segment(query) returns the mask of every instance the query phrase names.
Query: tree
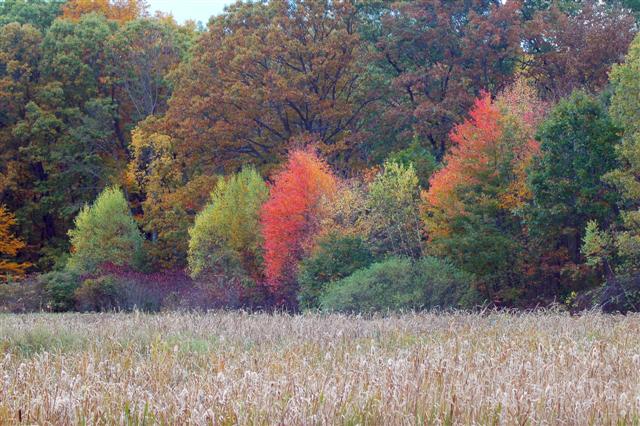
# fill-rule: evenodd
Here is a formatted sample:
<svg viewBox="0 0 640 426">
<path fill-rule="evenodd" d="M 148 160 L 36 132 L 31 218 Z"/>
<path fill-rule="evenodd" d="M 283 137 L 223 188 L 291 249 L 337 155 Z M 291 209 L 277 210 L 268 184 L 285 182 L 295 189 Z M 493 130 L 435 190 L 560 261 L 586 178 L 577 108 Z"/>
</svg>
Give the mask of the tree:
<svg viewBox="0 0 640 426">
<path fill-rule="evenodd" d="M 118 29 L 109 43 L 110 60 L 118 89 L 116 94 L 120 107 L 134 124 L 148 116 L 163 114 L 167 108 L 167 103 L 172 93 L 169 76 L 185 58 L 194 36 L 189 30 L 178 26 L 175 22 L 169 19 L 137 19 L 126 23 Z"/>
<path fill-rule="evenodd" d="M 510 82 L 520 54 L 521 29 L 517 2 L 512 1 L 502 2 L 497 0 L 463 1 L 420 0 L 408 2 L 397 2 L 382 17 L 382 31 L 376 45 L 382 60 L 380 64 L 383 74 L 390 77 L 391 91 L 386 99 L 388 106 L 381 118 L 376 118 L 381 126 L 382 134 L 387 134 L 386 129 L 395 134 L 381 149 L 390 147 L 403 148 L 416 136 L 440 161 L 447 147 L 447 136 L 454 125 L 460 122 L 476 97 L 484 90 L 496 94 Z"/>
<path fill-rule="evenodd" d="M 540 153 L 534 161 L 529 171 L 529 180 L 532 193 L 532 202 L 526 213 L 530 234 L 548 258 L 553 259 L 559 274 L 554 277 L 547 277 L 547 291 L 553 290 L 553 284 L 563 275 L 574 276 L 584 284 L 588 282 L 584 276 L 575 274 L 583 260 L 580 251 L 580 245 L 588 222 L 593 220 L 607 226 L 613 222 L 615 213 L 616 194 L 602 181 L 602 177 L 617 166 L 615 149 L 619 142 L 619 129 L 614 125 L 601 101 L 583 92 L 576 92 L 568 98 L 559 102 L 540 126 L 536 137 L 541 144 Z"/>
<path fill-rule="evenodd" d="M 102 192 L 91 206 L 87 205 L 81 210 L 75 220 L 75 228 L 69 231 L 69 234 L 72 250 L 67 266 L 68 271 L 79 273 L 87 273 L 94 272 L 101 264 L 110 263 L 117 265 L 134 267 L 138 268 L 142 266 L 142 250 L 143 238 L 131 213 L 127 202 L 122 191 L 115 187 L 109 187 Z"/>
<path fill-rule="evenodd" d="M 479 98 L 469 113 L 469 118 L 455 127 L 450 136 L 453 145 L 444 160 L 445 166 L 432 176 L 429 189 L 424 195 L 425 224 L 429 242 L 428 247 L 430 252 L 447 257 L 465 271 L 477 276 L 479 289 L 484 297 L 495 303 L 514 303 L 524 289 L 526 253 L 526 234 L 519 213 L 530 197 L 526 184 L 526 170 L 540 146 L 533 138 L 534 129 L 544 114 L 545 108 L 536 98 L 535 91 L 524 82 L 520 81 L 493 101 L 489 95 Z"/>
<path fill-rule="evenodd" d="M 0 3 L 0 27 L 13 22 L 21 24 L 29 24 L 41 31 L 45 31 L 62 12 L 63 1 L 59 0 L 5 0 Z"/>
<path fill-rule="evenodd" d="M 17 254 L 27 245 L 23 241 L 18 238 L 11 232 L 11 228 L 16 224 L 15 216 L 6 210 L 5 207 L 0 205 L 0 280 L 6 281 L 10 277 L 22 277 L 25 273 L 26 269 L 31 266 L 29 263 L 16 261 Z"/>
<path fill-rule="evenodd" d="M 637 107 L 640 102 L 640 80 L 638 76 L 640 72 L 640 36 L 637 36 L 631 45 L 624 64 L 614 66 L 611 73 L 611 82 L 613 89 L 613 96 L 611 101 L 610 112 L 616 124 L 622 128 L 622 140 L 616 150 L 619 166 L 605 175 L 604 180 L 615 187 L 620 198 L 620 225 L 599 232 L 607 234 L 599 239 L 612 241 L 608 248 L 611 253 L 609 261 L 613 268 L 617 268 L 617 273 L 630 275 L 640 271 L 640 201 L 640 143 L 640 112 Z M 597 230 L 596 225 L 592 225 L 592 234 Z"/>
<path fill-rule="evenodd" d="M 262 238 L 259 230 L 260 208 L 270 195 L 267 186 L 254 168 L 248 166 L 239 173 L 226 178 L 221 178 L 211 195 L 211 201 L 196 217 L 194 225 L 189 231 L 190 236 L 188 257 L 189 267 L 192 276 L 196 277 L 204 273 L 218 272 L 231 276 L 231 270 L 240 270 L 240 274 L 245 274 L 256 280 L 260 277 Z"/>
<path fill-rule="evenodd" d="M 418 257 L 422 251 L 422 237 L 421 224 L 419 212 L 420 194 L 417 175 L 412 165 L 406 167 L 396 163 L 386 163 L 381 173 L 377 175 L 369 186 L 366 204 L 366 227 L 367 239 L 371 243 L 373 251 L 376 255 L 389 254 L 399 256 Z"/>
<path fill-rule="evenodd" d="M 582 89 L 593 94 L 597 93 L 606 86 L 611 66 L 619 61 L 627 50 L 636 30 L 635 18 L 627 10 L 588 0 L 574 4 L 562 10 L 555 6 L 536 12 L 532 20 L 526 23 L 523 44 L 525 48 L 524 65 L 525 74 L 533 79 L 542 95 L 553 100 L 558 100 L 569 95 L 576 89 Z"/>
<path fill-rule="evenodd" d="M 378 96 L 363 90 L 368 74 L 363 62 L 367 51 L 357 32 L 357 14 L 352 2 L 300 1 L 275 0 L 268 2 L 238 3 L 228 8 L 225 14 L 213 18 L 207 31 L 199 39 L 193 50 L 191 59 L 182 65 L 176 75 L 176 89 L 165 118 L 169 134 L 176 142 L 177 148 L 191 153 L 188 157 L 193 163 L 185 165 L 203 170 L 234 171 L 243 163 L 272 166 L 279 163 L 289 148 L 291 138 L 307 135 L 318 141 L 320 151 L 338 165 L 358 161 L 358 144 L 362 137 L 363 118 Z"/>
<path fill-rule="evenodd" d="M 425 189 L 428 188 L 430 176 L 437 170 L 438 164 L 435 158 L 431 152 L 419 144 L 417 140 L 406 148 L 395 152 L 388 156 L 386 161 L 389 163 L 396 163 L 406 167 L 411 166 L 414 168 L 419 181 L 420 186 Z"/>
<path fill-rule="evenodd" d="M 94 13 L 102 14 L 107 19 L 117 21 L 121 23 L 133 20 L 145 14 L 147 7 L 145 0 L 69 0 L 63 7 L 63 18 L 77 21 L 87 14 Z"/>
<path fill-rule="evenodd" d="M 66 232 L 72 224 L 71 219 L 84 203 L 94 198 L 109 180 L 113 180 L 126 157 L 126 143 L 118 117 L 117 102 L 113 99 L 106 66 L 105 39 L 109 38 L 114 27 L 106 22 L 104 18 L 90 15 L 75 23 L 57 19 L 42 39 L 30 25 L 9 24 L 6 41 L 8 47 L 1 47 L 10 71 L 3 80 L 6 84 L 4 92 L 13 97 L 8 101 L 2 131 L 4 170 L 0 171 L 4 176 L 0 197 L 17 215 L 31 252 L 29 258 L 37 261 L 39 267 L 48 268 L 68 250 Z M 12 67 L 19 67 L 20 72 L 13 72 Z"/>
<path fill-rule="evenodd" d="M 132 159 L 127 170 L 127 180 L 130 190 L 137 196 L 134 206 L 140 214 L 140 220 L 143 230 L 150 236 L 149 249 L 150 258 L 156 266 L 166 268 L 185 267 L 189 240 L 188 229 L 192 226 L 194 217 L 207 203 L 210 190 L 217 182 L 216 174 L 201 174 L 201 168 L 192 169 L 180 167 L 191 159 L 185 157 L 186 153 L 176 148 L 176 141 L 165 132 L 160 131 L 157 117 L 151 116 L 137 126 L 132 133 L 131 150 Z"/>
<path fill-rule="evenodd" d="M 97 14 L 86 14 L 73 21 L 62 19 L 55 20 L 43 36 L 33 25 L 13 23 L 5 25 L 0 32 L 0 175 L 0 201 L 16 214 L 20 228 L 19 232 L 28 243 L 24 258 L 34 262 L 39 269 L 47 269 L 63 259 L 68 249 L 67 232 L 73 224 L 72 219 L 86 202 L 93 200 L 104 187 L 115 182 L 124 183 L 123 173 L 130 156 L 130 128 L 149 114 L 163 112 L 171 92 L 168 76 L 184 56 L 193 34 L 190 29 L 181 29 L 167 19 L 144 20 L 118 25 Z M 182 229 L 184 242 L 180 252 L 183 259 L 186 252 L 186 225 Z M 14 2 L 15 7 L 26 13 L 27 9 L 21 8 Z M 195 211 L 186 218 L 190 223 Z M 35 1 L 29 5 L 36 7 L 39 3 Z"/>
<path fill-rule="evenodd" d="M 313 239 L 320 228 L 320 207 L 322 198 L 332 199 L 337 189 L 337 181 L 326 163 L 310 150 L 295 150 L 290 153 L 286 165 L 274 176 L 269 198 L 262 207 L 260 216 L 264 241 L 264 261 L 267 284 L 280 299 L 280 303 L 293 303 L 298 263 L 310 251 Z"/>
</svg>

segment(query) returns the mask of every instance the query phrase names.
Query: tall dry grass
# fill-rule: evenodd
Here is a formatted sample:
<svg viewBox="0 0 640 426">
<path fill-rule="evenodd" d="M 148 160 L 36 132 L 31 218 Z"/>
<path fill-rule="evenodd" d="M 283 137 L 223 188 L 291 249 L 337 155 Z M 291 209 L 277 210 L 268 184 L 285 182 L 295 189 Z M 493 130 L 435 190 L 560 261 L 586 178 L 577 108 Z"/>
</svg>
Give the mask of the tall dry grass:
<svg viewBox="0 0 640 426">
<path fill-rule="evenodd" d="M 0 315 L 0 423 L 81 424 L 525 424 L 638 424 L 640 420 L 640 317 L 590 314 L 574 318 L 561 313 L 507 314 L 413 314 L 371 319 L 349 316 L 244 314 L 238 312 L 201 314 L 64 314 Z"/>
</svg>

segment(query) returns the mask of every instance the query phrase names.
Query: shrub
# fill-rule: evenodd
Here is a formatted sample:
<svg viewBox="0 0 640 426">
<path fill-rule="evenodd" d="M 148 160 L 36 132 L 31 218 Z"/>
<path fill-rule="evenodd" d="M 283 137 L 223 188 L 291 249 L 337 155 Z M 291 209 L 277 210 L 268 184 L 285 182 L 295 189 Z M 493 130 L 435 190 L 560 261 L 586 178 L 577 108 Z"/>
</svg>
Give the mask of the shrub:
<svg viewBox="0 0 640 426">
<path fill-rule="evenodd" d="M 120 189 L 112 187 L 104 190 L 98 197 L 92 206 L 85 206 L 75 219 L 75 229 L 69 231 L 73 251 L 67 265 L 69 271 L 81 274 L 94 272 L 99 265 L 108 262 L 119 265 L 126 265 L 136 267 L 140 267 L 142 263 L 142 250 L 143 238 L 132 216 L 123 193 Z"/>
<path fill-rule="evenodd" d="M 37 279 L 42 284 L 44 293 L 46 297 L 48 310 L 49 309 L 55 312 L 60 312 L 72 310 L 75 304 L 74 294 L 80 284 L 80 280 L 77 274 L 66 271 L 54 271 L 40 275 Z"/>
<path fill-rule="evenodd" d="M 300 287 L 298 298 L 301 308 L 309 309 L 318 307 L 318 300 L 328 283 L 347 277 L 356 271 L 369 266 L 374 259 L 370 249 L 360 236 L 343 236 L 332 234 L 319 241 L 317 247 L 310 257 L 302 261 L 299 268 L 298 279 Z"/>
<path fill-rule="evenodd" d="M 117 283 L 113 276 L 105 275 L 94 278 L 87 278 L 82 283 L 75 291 L 76 308 L 80 311 L 106 311 L 113 310 L 119 307 L 119 294 Z"/>
<path fill-rule="evenodd" d="M 167 307 L 174 308 L 191 307 L 192 294 L 195 288 L 193 280 L 182 270 L 165 270 L 154 273 L 144 273 L 125 266 L 110 264 L 104 264 L 99 267 L 96 274 L 84 277 L 83 284 L 85 288 L 76 293 L 76 306 L 82 310 L 102 310 L 104 305 L 108 309 L 131 310 L 136 309 L 155 312 Z M 112 286 L 103 285 L 101 290 L 109 290 L 100 295 L 99 286 L 91 281 L 105 282 Z M 106 296 L 104 303 L 98 303 L 101 296 Z M 88 280 L 89 284 L 84 285 Z"/>
<path fill-rule="evenodd" d="M 150 273 L 140 272 L 124 266 L 105 264 L 100 267 L 95 275 L 83 277 L 91 282 L 76 295 L 77 301 L 76 308 L 83 310 L 103 310 L 107 309 L 129 310 L 136 309 L 153 312 L 169 309 L 191 309 L 238 308 L 253 309 L 265 306 L 265 287 L 254 284 L 251 280 L 204 274 L 194 281 L 183 269 L 173 269 Z M 113 285 L 101 294 L 99 290 L 105 290 L 90 281 L 109 282 Z"/>
<path fill-rule="evenodd" d="M 366 269 L 359 270 L 347 278 L 331 283 L 320 299 L 322 309 L 331 311 L 362 312 L 409 309 L 462 307 L 462 303 L 471 291 L 471 277 L 461 272 L 449 263 L 433 257 L 428 257 L 415 261 L 409 258 L 393 257 L 372 265 Z"/>
</svg>

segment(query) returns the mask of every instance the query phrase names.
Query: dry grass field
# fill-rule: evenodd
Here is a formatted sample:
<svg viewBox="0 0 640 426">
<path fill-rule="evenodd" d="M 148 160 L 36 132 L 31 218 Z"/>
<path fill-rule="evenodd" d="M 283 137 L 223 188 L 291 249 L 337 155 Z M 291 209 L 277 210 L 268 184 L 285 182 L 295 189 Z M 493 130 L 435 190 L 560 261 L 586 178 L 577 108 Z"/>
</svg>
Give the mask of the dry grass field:
<svg viewBox="0 0 640 426">
<path fill-rule="evenodd" d="M 638 424 L 640 420 L 640 316 L 608 316 L 595 314 L 573 317 L 561 313 L 509 314 L 412 314 L 373 318 L 310 315 L 298 316 L 234 313 L 145 315 L 129 314 L 0 315 L 0 424 L 178 424 L 349 424 Z"/>
</svg>

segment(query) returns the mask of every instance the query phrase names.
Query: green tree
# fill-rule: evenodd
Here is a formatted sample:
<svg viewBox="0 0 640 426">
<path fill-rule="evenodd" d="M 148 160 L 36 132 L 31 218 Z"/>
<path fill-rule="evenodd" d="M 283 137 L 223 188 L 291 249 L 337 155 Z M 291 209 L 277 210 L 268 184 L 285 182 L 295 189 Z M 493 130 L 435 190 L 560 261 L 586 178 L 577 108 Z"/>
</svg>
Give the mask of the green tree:
<svg viewBox="0 0 640 426">
<path fill-rule="evenodd" d="M 391 154 L 387 157 L 387 162 L 392 163 L 396 163 L 406 167 L 412 165 L 419 180 L 420 188 L 427 189 L 429 185 L 429 180 L 432 175 L 438 168 L 438 164 L 432 153 L 427 149 L 420 145 L 417 140 L 406 148 Z"/>
<path fill-rule="evenodd" d="M 16 22 L 22 24 L 30 24 L 42 31 L 46 30 L 61 13 L 64 0 L 3 0 L 0 4 L 0 27 L 11 22 Z"/>
<path fill-rule="evenodd" d="M 91 206 L 85 205 L 78 215 L 75 220 L 75 228 L 69 231 L 69 235 L 72 247 L 72 252 L 67 265 L 67 269 L 72 272 L 81 273 L 94 272 L 98 266 L 104 263 L 110 263 L 138 268 L 142 267 L 143 251 L 142 253 L 143 238 L 131 213 L 123 192 L 117 187 L 109 187 L 102 192 Z"/>
<path fill-rule="evenodd" d="M 529 180 L 532 193 L 532 201 L 527 213 L 530 233 L 545 253 L 555 253 L 552 257 L 562 257 L 565 267 L 582 263 L 580 247 L 588 221 L 594 220 L 602 224 L 610 224 L 614 218 L 616 195 L 602 180 L 603 176 L 617 166 L 615 148 L 619 142 L 618 129 L 612 122 L 605 107 L 600 100 L 580 91 L 559 102 L 539 128 L 536 139 L 540 142 L 540 153 L 535 159 L 529 171 Z"/>
<path fill-rule="evenodd" d="M 613 90 L 610 111 L 612 118 L 622 129 L 622 141 L 617 147 L 616 152 L 619 163 L 618 167 L 605 175 L 603 179 L 615 187 L 620 198 L 620 223 L 601 229 L 595 220 L 587 225 L 582 250 L 589 263 L 595 266 L 602 266 L 610 283 L 614 273 L 621 275 L 632 275 L 640 270 L 640 188 L 640 112 L 637 107 L 640 97 L 640 81 L 638 77 L 640 70 L 640 36 L 637 36 L 631 46 L 624 64 L 615 65 L 611 73 L 611 83 Z"/>
<path fill-rule="evenodd" d="M 259 229 L 260 208 L 270 195 L 267 186 L 254 168 L 246 167 L 239 173 L 220 180 L 211 195 L 211 201 L 196 217 L 194 225 L 189 231 L 190 236 L 188 254 L 189 268 L 192 276 L 196 277 L 204 273 L 221 271 L 225 273 L 240 272 L 256 278 L 260 270 L 262 238 Z"/>
<path fill-rule="evenodd" d="M 0 167 L 0 196 L 16 213 L 31 251 L 31 257 L 40 268 L 49 268 L 68 248 L 65 234 L 72 224 L 72 220 L 84 203 L 92 200 L 109 183 L 115 181 L 127 158 L 127 142 L 122 132 L 117 102 L 113 96 L 113 89 L 108 72 L 105 40 L 111 36 L 114 26 L 101 17 L 89 15 L 74 23 L 56 19 L 43 39 L 31 25 L 8 24 L 0 34 L 0 77 L 3 81 L 0 97 L 7 97 L 6 109 L 4 103 L 0 101 L 0 120 L 5 124 L 0 131 L 3 163 Z"/>
<path fill-rule="evenodd" d="M 366 218 L 366 229 L 368 241 L 372 244 L 374 255 L 386 254 L 401 255 L 412 257 L 417 257 L 421 254 L 422 242 L 421 222 L 419 213 L 420 195 L 418 179 L 413 165 L 405 166 L 392 162 L 387 162 L 382 171 L 369 186 L 366 204 L 367 213 Z"/>
</svg>

